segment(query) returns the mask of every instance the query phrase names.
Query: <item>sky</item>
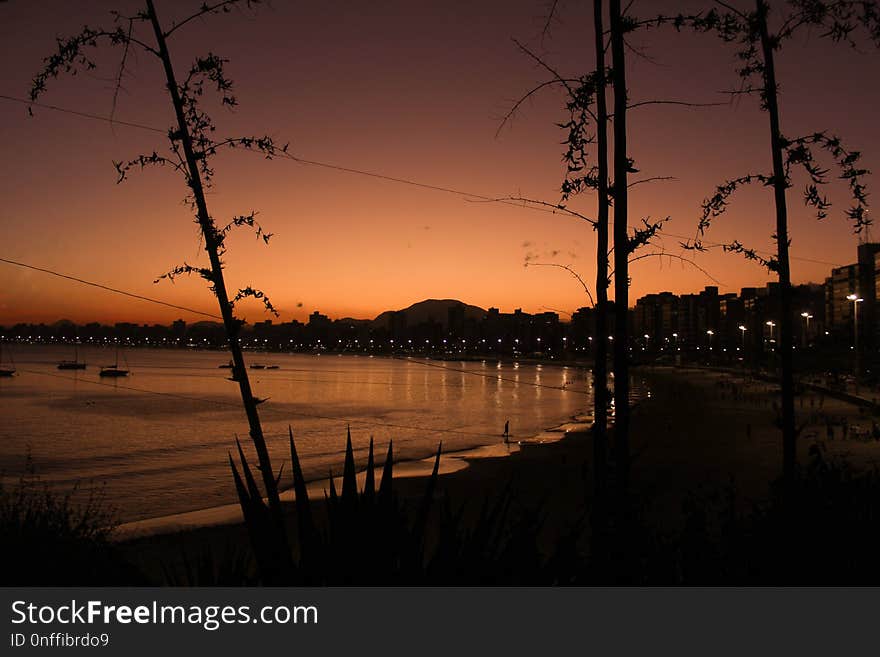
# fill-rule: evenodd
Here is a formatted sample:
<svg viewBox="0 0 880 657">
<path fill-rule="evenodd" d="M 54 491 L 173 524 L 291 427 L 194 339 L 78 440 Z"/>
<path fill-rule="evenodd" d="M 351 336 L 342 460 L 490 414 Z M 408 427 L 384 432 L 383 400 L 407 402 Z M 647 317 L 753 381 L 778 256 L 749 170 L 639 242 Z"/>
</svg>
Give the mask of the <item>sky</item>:
<svg viewBox="0 0 880 657">
<path fill-rule="evenodd" d="M 567 120 L 560 91 L 539 93 L 498 131 L 512 103 L 549 76 L 516 47 L 516 38 L 569 77 L 594 67 L 589 4 L 563 0 L 548 35 L 541 37 L 548 2 L 487 0 L 464 3 L 394 0 L 303 3 L 275 0 L 258 8 L 195 20 L 174 34 L 169 46 L 178 73 L 209 50 L 225 57 L 240 105 L 232 112 L 205 96 L 219 136 L 269 134 L 302 158 L 495 198 L 524 197 L 557 202 L 563 173 L 560 121 Z M 581 220 L 330 169 L 232 151 L 217 156 L 208 207 L 218 224 L 253 210 L 273 237 L 268 246 L 243 231 L 228 239 L 227 284 L 231 290 L 250 285 L 264 289 L 286 322 L 318 310 L 333 317 L 372 317 L 426 298 L 456 298 L 478 306 L 569 313 L 589 302 L 580 284 L 562 268 L 524 266 L 526 261 L 569 265 L 593 286 L 596 234 Z M 216 313 L 216 303 L 200 279 L 153 284 L 158 275 L 181 263 L 206 264 L 182 180 L 169 170 L 146 168 L 119 185 L 112 162 L 167 149 L 167 141 L 158 133 L 40 108 L 30 118 L 25 105 L 0 98 L 0 198 L 0 256 L 199 310 Z M 631 189 L 630 222 L 669 216 L 665 234 L 650 251 L 682 255 L 678 242 L 693 235 L 702 201 L 724 179 L 770 169 L 767 120 L 753 97 L 731 101 L 723 91 L 736 87 L 734 49 L 713 38 L 659 30 L 633 36 L 627 71 L 630 99 L 721 102 L 715 107 L 646 106 L 629 112 L 629 149 L 641 177 L 672 177 Z M 864 154 L 866 168 L 880 169 L 880 128 L 878 122 L 880 55 L 869 47 L 856 50 L 805 33 L 778 54 L 782 131 L 791 136 L 827 129 Z M 204 317 L 133 299 L 0 262 L 0 325 L 24 321 L 163 322 Z M 112 25 L 111 9 L 132 13 L 139 5 L 136 0 L 0 2 L 0 95 L 23 98 L 58 36 L 74 34 L 84 25 Z M 845 187 L 829 185 L 830 217 L 819 223 L 800 201 L 804 181 L 798 178 L 789 194 L 793 282 L 823 281 L 833 266 L 854 262 L 857 242 L 843 214 L 848 204 Z M 767 271 L 734 255 L 712 252 L 693 256 L 698 267 L 665 257 L 649 257 L 631 265 L 631 299 L 657 291 L 692 292 L 714 284 L 724 293 L 767 282 Z M 116 109 L 116 119 L 166 129 L 174 120 L 159 62 L 144 52 L 130 58 Z M 97 70 L 51 80 L 40 102 L 100 116 L 109 116 L 121 51 L 107 46 L 97 53 Z M 719 243 L 735 239 L 766 252 L 774 248 L 772 195 L 767 188 L 740 191 L 706 238 Z M 193 12 L 202 2 L 156 0 L 157 10 L 165 26 Z M 698 4 L 636 1 L 632 12 L 648 15 Z M 256 303 L 237 309 L 250 323 L 267 317 Z M 596 197 L 583 195 L 571 206 L 592 217 Z"/>
</svg>

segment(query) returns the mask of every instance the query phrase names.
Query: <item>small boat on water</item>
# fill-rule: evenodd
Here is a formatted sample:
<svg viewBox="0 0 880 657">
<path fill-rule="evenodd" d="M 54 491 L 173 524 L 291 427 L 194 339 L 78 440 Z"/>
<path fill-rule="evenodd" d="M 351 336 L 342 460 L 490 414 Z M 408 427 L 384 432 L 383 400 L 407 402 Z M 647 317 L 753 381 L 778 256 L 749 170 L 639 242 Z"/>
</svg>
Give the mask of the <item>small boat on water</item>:
<svg viewBox="0 0 880 657">
<path fill-rule="evenodd" d="M 0 341 L 0 377 L 11 377 L 15 374 L 16 370 L 13 363 L 11 366 L 4 366 L 2 362 L 3 360 L 3 354 L 2 341 Z"/>
<path fill-rule="evenodd" d="M 127 369 L 123 369 L 119 367 L 119 348 L 117 344 L 116 355 L 116 359 L 114 365 L 102 366 L 99 372 L 99 377 L 112 378 L 127 377 L 131 372 Z"/>
<path fill-rule="evenodd" d="M 124 377 L 128 376 L 130 374 L 129 370 L 122 369 L 115 366 L 102 366 L 98 376 L 103 377 L 109 377 L 113 378 Z"/>
<path fill-rule="evenodd" d="M 261 370 L 265 369 L 268 367 L 264 364 L 259 364 L 255 363 L 250 365 L 250 369 Z"/>
<path fill-rule="evenodd" d="M 86 370 L 86 363 L 78 360 L 78 348 L 76 343 L 74 344 L 75 350 L 73 360 L 63 360 L 58 363 L 57 369 L 62 370 Z"/>
<path fill-rule="evenodd" d="M 234 368 L 234 364 L 232 360 L 231 359 L 228 363 L 219 365 L 218 368 L 223 369 L 232 369 Z"/>
<path fill-rule="evenodd" d="M 265 368 L 265 369 L 270 370 L 275 370 L 280 369 L 280 366 L 278 365 L 267 365 Z"/>
</svg>

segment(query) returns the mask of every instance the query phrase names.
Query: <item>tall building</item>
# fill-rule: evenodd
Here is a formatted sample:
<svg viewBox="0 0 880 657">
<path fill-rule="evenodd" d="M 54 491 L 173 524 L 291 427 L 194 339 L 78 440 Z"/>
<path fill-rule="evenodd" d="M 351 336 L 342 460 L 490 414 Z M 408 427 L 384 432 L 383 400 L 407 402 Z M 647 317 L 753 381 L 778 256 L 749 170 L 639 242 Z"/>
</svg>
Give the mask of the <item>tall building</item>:
<svg viewBox="0 0 880 657">
<path fill-rule="evenodd" d="M 880 251 L 880 243 L 866 242 L 858 246 L 859 281 L 857 294 L 864 299 L 859 308 L 859 336 L 866 346 L 875 344 L 878 307 L 876 300 L 877 290 L 876 280 L 877 272 L 876 262 Z"/>
<path fill-rule="evenodd" d="M 666 342 L 670 341 L 678 326 L 678 297 L 669 291 L 655 294 L 650 294 L 637 300 L 633 315 L 633 326 L 634 336 L 637 340 L 648 334 L 648 344 L 657 349 Z"/>
<path fill-rule="evenodd" d="M 826 281 L 826 298 L 825 305 L 826 323 L 829 331 L 836 335 L 850 335 L 853 329 L 853 302 L 846 298 L 852 294 L 861 294 L 860 288 L 861 273 L 859 264 L 851 264 L 832 269 L 831 275 Z"/>
</svg>

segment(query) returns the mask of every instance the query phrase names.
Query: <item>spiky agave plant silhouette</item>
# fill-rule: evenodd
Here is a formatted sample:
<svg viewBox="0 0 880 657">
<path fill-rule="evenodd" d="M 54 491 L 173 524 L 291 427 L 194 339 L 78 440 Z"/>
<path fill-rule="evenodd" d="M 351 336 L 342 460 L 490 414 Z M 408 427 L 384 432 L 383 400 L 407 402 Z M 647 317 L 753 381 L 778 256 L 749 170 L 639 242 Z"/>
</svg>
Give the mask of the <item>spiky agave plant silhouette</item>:
<svg viewBox="0 0 880 657">
<path fill-rule="evenodd" d="M 289 427 L 289 441 L 294 495 L 295 539 L 290 548 L 278 538 L 269 508 L 265 502 L 241 446 L 237 440 L 239 467 L 230 452 L 229 462 L 257 564 L 264 584 L 306 583 L 310 584 L 411 581 L 421 578 L 424 571 L 429 519 L 436 490 L 442 444 L 438 444 L 432 471 L 414 515 L 399 500 L 393 490 L 393 441 L 389 445 L 378 488 L 375 477 L 374 442 L 370 440 L 363 490 L 359 491 L 350 428 L 347 437 L 341 489 L 338 493 L 331 470 L 329 481 L 329 492 L 325 492 L 326 523 L 321 526 L 316 521 L 292 431 Z"/>
</svg>

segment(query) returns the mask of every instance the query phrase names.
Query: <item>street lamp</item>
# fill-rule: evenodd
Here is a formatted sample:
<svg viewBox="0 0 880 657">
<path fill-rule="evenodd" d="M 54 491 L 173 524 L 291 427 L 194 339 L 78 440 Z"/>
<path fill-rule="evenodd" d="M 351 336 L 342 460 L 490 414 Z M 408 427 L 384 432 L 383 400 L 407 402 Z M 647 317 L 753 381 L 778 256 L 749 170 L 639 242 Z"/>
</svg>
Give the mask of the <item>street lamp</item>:
<svg viewBox="0 0 880 657">
<path fill-rule="evenodd" d="M 710 329 L 706 331 L 708 338 L 709 349 L 711 352 L 712 348 L 712 342 L 714 334 L 714 331 Z"/>
<path fill-rule="evenodd" d="M 772 351 L 774 350 L 773 342 L 774 344 L 774 330 L 776 323 L 771 320 L 766 322 L 766 324 L 770 330 L 770 334 L 769 339 L 770 345 L 769 350 Z"/>
<path fill-rule="evenodd" d="M 853 303 L 854 333 L 855 368 L 856 391 L 858 392 L 858 384 L 860 367 L 858 333 L 858 304 L 865 300 L 856 294 L 849 294 L 846 298 Z"/>
<path fill-rule="evenodd" d="M 805 321 L 805 328 L 803 336 L 802 345 L 805 349 L 807 347 L 810 321 L 813 317 L 809 312 L 806 311 L 801 313 L 801 317 L 803 317 Z"/>
<path fill-rule="evenodd" d="M 747 327 L 743 325 L 739 325 L 738 328 L 741 332 L 742 340 L 742 348 L 744 352 L 745 350 L 745 334 L 747 330 Z"/>
</svg>

